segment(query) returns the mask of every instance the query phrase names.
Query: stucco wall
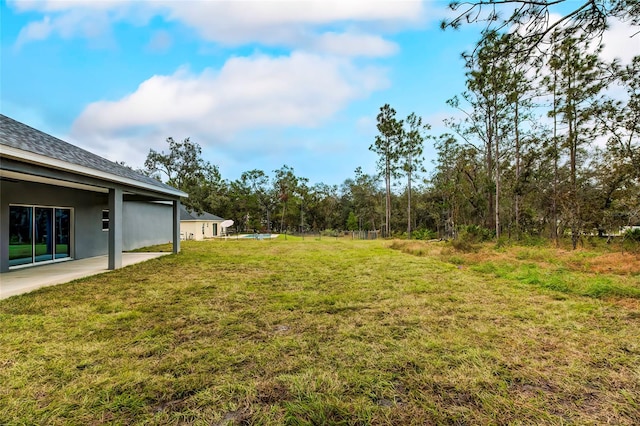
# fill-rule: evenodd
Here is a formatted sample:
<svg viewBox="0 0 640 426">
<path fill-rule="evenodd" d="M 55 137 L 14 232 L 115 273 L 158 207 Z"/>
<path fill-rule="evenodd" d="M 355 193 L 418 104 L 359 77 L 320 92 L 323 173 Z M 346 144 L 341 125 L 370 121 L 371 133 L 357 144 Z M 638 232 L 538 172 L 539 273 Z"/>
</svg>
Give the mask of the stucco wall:
<svg viewBox="0 0 640 426">
<path fill-rule="evenodd" d="M 212 238 L 220 235 L 220 225 L 214 221 L 197 221 L 181 221 L 180 228 L 181 238 L 184 239 L 202 240 L 205 238 Z M 204 227 L 204 234 L 203 231 L 203 225 Z"/>
<path fill-rule="evenodd" d="M 125 201 L 123 205 L 123 250 L 131 250 L 142 247 L 172 242 L 173 228 L 172 222 L 173 218 L 171 204 Z"/>
<path fill-rule="evenodd" d="M 194 221 L 180 221 L 180 229 L 181 239 L 188 240 L 198 240 L 202 239 L 202 231 L 200 227 L 199 231 L 197 226 L 198 222 Z"/>
<path fill-rule="evenodd" d="M 108 195 L 103 193 L 91 192 L 30 182 L 24 182 L 2 181 L 0 196 L 0 243 L 2 247 L 2 263 L 8 262 L 9 228 L 9 204 L 16 204 L 72 208 L 72 221 L 74 225 L 72 229 L 72 257 L 78 259 L 106 254 L 108 245 L 108 232 L 102 231 L 102 210 L 107 209 L 108 201 Z"/>
</svg>

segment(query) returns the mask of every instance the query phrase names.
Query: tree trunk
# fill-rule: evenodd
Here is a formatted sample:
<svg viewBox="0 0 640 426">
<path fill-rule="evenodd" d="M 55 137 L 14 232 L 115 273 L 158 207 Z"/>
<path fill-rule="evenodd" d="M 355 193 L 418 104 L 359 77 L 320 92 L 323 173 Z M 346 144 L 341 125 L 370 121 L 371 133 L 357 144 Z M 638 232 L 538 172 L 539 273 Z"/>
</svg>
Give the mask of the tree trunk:
<svg viewBox="0 0 640 426">
<path fill-rule="evenodd" d="M 495 223 L 496 239 L 500 238 L 500 211 L 499 207 L 500 195 L 500 174 L 498 156 L 499 158 L 499 145 L 496 140 L 496 163 L 495 186 Z"/>
<path fill-rule="evenodd" d="M 386 237 L 390 236 L 391 203 L 390 184 L 391 177 L 390 174 L 391 172 L 390 167 L 390 159 L 387 155 L 386 162 L 385 182 L 386 188 L 386 203 L 385 208 L 386 206 L 385 219 L 386 223 L 385 225 Z"/>
<path fill-rule="evenodd" d="M 271 233 L 270 213 L 269 209 L 267 208 L 266 214 L 267 222 L 267 229 L 268 233 Z"/>
<path fill-rule="evenodd" d="M 569 100 L 568 111 L 568 115 L 567 119 L 568 123 L 568 134 L 570 153 L 570 175 L 571 195 L 570 199 L 572 212 L 571 228 L 572 238 L 572 247 L 574 251 L 577 247 L 577 243 L 579 238 L 579 228 L 578 224 L 579 218 L 579 207 L 577 189 L 577 166 L 576 162 L 577 156 L 577 142 L 576 127 L 577 123 L 575 121 L 577 118 L 573 100 Z M 572 85 L 571 75 L 569 74 L 569 79 L 568 83 L 569 93 L 571 93 Z"/>
<path fill-rule="evenodd" d="M 498 132 L 497 100 L 493 99 L 496 103 L 496 107 L 494 119 L 495 143 L 495 211 L 495 225 L 496 239 L 500 238 L 500 210 L 499 208 L 500 196 L 500 146 Z"/>
<path fill-rule="evenodd" d="M 281 221 L 280 232 L 283 232 L 284 228 L 283 226 L 284 224 L 284 218 L 285 214 L 286 202 L 283 203 L 283 208 L 282 212 Z"/>
<path fill-rule="evenodd" d="M 516 184 L 519 192 L 520 191 L 520 172 L 521 174 L 520 165 L 520 149 L 519 126 L 519 98 L 517 95 L 515 105 L 515 160 Z M 520 194 L 516 191 L 515 198 L 515 225 L 516 239 L 520 240 Z"/>
<path fill-rule="evenodd" d="M 554 117 L 553 124 L 553 142 L 554 168 L 553 191 L 552 214 L 553 223 L 552 230 L 552 237 L 557 248 L 559 244 L 558 235 L 558 218 L 557 209 L 558 187 L 558 150 L 557 127 L 557 95 L 556 91 L 557 79 L 557 70 L 554 69 L 553 104 Z"/>
<path fill-rule="evenodd" d="M 493 136 L 493 132 L 491 128 L 492 124 L 493 123 L 489 122 L 487 128 L 488 128 L 487 135 L 486 157 L 487 179 L 488 182 L 493 182 Z M 493 192 L 489 191 L 488 196 L 488 214 L 486 226 L 491 229 L 494 225 L 493 221 L 495 220 L 494 213 L 494 196 Z"/>
<path fill-rule="evenodd" d="M 411 159 L 411 154 L 409 154 L 408 161 L 408 195 L 407 218 L 407 238 L 411 240 L 411 166 L 412 168 Z"/>
</svg>

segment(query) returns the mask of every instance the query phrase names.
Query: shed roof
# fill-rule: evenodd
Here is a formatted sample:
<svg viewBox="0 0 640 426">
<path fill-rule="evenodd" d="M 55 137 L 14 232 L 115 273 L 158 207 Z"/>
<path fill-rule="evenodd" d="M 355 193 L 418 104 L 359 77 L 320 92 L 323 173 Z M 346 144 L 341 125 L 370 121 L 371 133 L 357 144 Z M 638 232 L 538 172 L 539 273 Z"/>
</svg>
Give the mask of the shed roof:
<svg viewBox="0 0 640 426">
<path fill-rule="evenodd" d="M 20 160 L 94 177 L 178 197 L 187 197 L 187 194 L 155 179 L 137 172 L 125 166 L 111 161 L 6 116 L 0 113 L 0 155 Z"/>
<path fill-rule="evenodd" d="M 195 220 L 204 221 L 223 221 L 224 219 L 220 217 L 207 212 L 200 213 L 194 212 L 189 212 L 182 204 L 180 207 L 180 220 L 183 221 Z"/>
</svg>

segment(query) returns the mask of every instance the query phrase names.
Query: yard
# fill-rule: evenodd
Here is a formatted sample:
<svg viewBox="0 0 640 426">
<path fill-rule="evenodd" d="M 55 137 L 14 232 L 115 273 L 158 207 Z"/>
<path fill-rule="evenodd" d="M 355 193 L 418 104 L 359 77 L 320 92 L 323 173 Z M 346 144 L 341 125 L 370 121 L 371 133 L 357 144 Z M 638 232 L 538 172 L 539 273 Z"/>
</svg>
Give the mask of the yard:
<svg viewBox="0 0 640 426">
<path fill-rule="evenodd" d="M 270 241 L 184 241 L 182 252 L 108 273 L 0 301 L 0 424 L 296 424 L 595 424 L 640 424 L 640 256 L 591 250 L 569 252 L 547 247 L 484 247 L 473 253 L 458 253 L 446 244 L 287 238 Z"/>
</svg>

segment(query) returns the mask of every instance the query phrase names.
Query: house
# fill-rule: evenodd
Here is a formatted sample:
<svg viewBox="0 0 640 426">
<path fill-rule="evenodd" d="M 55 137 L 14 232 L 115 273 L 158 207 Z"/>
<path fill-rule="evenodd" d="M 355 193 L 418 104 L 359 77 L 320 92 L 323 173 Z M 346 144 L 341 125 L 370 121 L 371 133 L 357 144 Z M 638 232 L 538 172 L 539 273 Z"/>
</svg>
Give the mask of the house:
<svg viewBox="0 0 640 426">
<path fill-rule="evenodd" d="M 180 250 L 180 197 L 188 197 L 185 193 L 126 167 L 108 160 L 0 114 L 0 272 L 23 267 L 108 254 L 108 267 L 113 270 L 122 266 L 122 252 L 154 244 L 172 242 L 174 254 Z"/>
<path fill-rule="evenodd" d="M 202 213 L 190 212 L 183 206 L 181 206 L 180 213 L 180 230 L 181 238 L 184 239 L 202 240 L 206 238 L 211 238 L 220 236 L 222 230 L 220 225 L 224 220 L 224 219 L 210 213 L 204 212 Z"/>
</svg>

